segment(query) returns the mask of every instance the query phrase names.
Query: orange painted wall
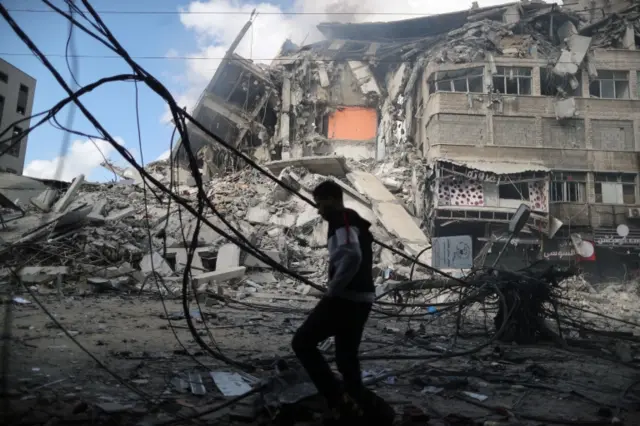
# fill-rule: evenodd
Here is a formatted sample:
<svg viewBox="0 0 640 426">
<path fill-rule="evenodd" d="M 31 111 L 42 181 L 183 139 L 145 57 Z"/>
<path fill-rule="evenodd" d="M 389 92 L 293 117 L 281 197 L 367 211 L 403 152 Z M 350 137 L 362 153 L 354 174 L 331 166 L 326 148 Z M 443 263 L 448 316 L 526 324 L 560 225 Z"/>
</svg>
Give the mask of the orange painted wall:
<svg viewBox="0 0 640 426">
<path fill-rule="evenodd" d="M 347 107 L 336 111 L 329 116 L 328 125 L 328 139 L 355 140 L 370 140 L 376 137 L 378 124 L 377 121 L 377 110 L 372 108 L 351 107 Z"/>
</svg>

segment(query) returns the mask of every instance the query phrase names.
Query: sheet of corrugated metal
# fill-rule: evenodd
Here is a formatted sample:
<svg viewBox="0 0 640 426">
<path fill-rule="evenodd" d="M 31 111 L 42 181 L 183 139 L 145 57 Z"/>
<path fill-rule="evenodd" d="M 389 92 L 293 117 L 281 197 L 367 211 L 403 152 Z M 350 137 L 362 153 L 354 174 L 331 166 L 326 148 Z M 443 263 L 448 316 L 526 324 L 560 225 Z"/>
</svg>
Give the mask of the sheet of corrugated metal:
<svg viewBox="0 0 640 426">
<path fill-rule="evenodd" d="M 439 162 L 444 162 L 480 171 L 498 174 L 512 174 L 528 172 L 543 171 L 550 171 L 550 169 L 544 165 L 532 163 L 524 163 L 500 161 L 491 162 L 474 159 L 464 159 L 458 158 L 454 159 L 444 158 L 435 159 Z"/>
</svg>

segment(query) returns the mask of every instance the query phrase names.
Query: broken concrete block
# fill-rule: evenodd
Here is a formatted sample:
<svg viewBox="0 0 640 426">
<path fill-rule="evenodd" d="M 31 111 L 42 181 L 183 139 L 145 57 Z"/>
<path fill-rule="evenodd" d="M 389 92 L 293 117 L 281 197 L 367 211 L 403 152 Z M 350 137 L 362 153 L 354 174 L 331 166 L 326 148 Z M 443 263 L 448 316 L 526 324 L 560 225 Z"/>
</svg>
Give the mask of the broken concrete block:
<svg viewBox="0 0 640 426">
<path fill-rule="evenodd" d="M 222 270 L 218 270 L 198 275 L 193 277 L 193 284 L 197 286 L 206 283 L 221 282 L 236 278 L 239 278 L 245 275 L 244 274 L 246 269 L 243 265 L 231 268 Z"/>
<path fill-rule="evenodd" d="M 573 118 L 576 114 L 576 107 L 575 98 L 571 97 L 571 98 L 555 100 L 554 103 L 554 107 L 556 119 L 560 120 L 561 119 Z"/>
<path fill-rule="evenodd" d="M 96 215 L 103 215 L 104 213 L 105 208 L 107 204 L 107 200 L 103 199 L 97 202 L 94 206 L 92 210 L 92 213 Z"/>
<path fill-rule="evenodd" d="M 237 245 L 228 243 L 220 247 L 217 255 L 216 266 L 216 270 L 222 270 L 232 268 L 239 266 L 240 262 L 240 258 L 241 250 Z"/>
<path fill-rule="evenodd" d="M 254 223 L 264 224 L 269 223 L 269 219 L 271 215 L 267 209 L 261 206 L 256 206 L 250 208 L 247 212 L 245 219 L 249 222 Z"/>
<path fill-rule="evenodd" d="M 348 65 L 352 72 L 363 94 L 366 95 L 372 92 L 379 95 L 381 92 L 374 75 L 367 64 L 359 61 L 348 61 Z"/>
<path fill-rule="evenodd" d="M 130 207 L 125 209 L 124 209 L 108 215 L 106 218 L 107 221 L 115 221 L 123 219 L 130 216 L 134 215 L 136 211 L 134 207 Z"/>
<path fill-rule="evenodd" d="M 192 187 L 196 186 L 196 182 L 190 170 L 180 167 L 176 167 L 173 172 L 174 172 L 174 182 L 178 185 L 183 185 Z"/>
<path fill-rule="evenodd" d="M 148 275 L 155 271 L 157 273 L 161 276 L 165 276 L 172 275 L 173 271 L 170 266 L 164 258 L 159 253 L 155 252 L 154 253 L 145 255 L 140 263 L 140 267 L 142 271 L 145 275 Z"/>
<path fill-rule="evenodd" d="M 277 226 L 287 227 L 288 228 L 293 227 L 296 223 L 297 216 L 294 214 L 285 213 L 280 215 L 274 215 L 270 218 L 269 222 Z"/>
<path fill-rule="evenodd" d="M 320 217 L 315 207 L 309 205 L 297 218 L 295 225 L 297 227 L 304 227 L 304 226 L 320 219 Z"/>
<path fill-rule="evenodd" d="M 247 267 L 266 268 L 272 267 L 258 259 L 252 255 L 248 255 L 243 264 L 243 265 Z M 265 255 L 277 262 L 281 262 L 280 261 L 279 251 L 275 250 L 261 250 Z"/>
<path fill-rule="evenodd" d="M 66 192 L 58 201 L 53 208 L 53 212 L 61 212 L 65 210 L 71 203 L 75 197 L 77 192 L 80 187 L 84 182 L 85 176 L 81 174 L 82 175 L 77 176 L 72 183 Z"/>
<path fill-rule="evenodd" d="M 318 66 L 318 73 L 321 87 L 329 87 L 330 83 L 330 80 L 324 63 L 320 63 Z"/>
<path fill-rule="evenodd" d="M 51 189 L 47 189 L 36 197 L 30 199 L 31 203 L 39 209 L 44 212 L 48 212 L 55 201 L 58 195 L 58 191 Z"/>
<path fill-rule="evenodd" d="M 22 281 L 28 283 L 35 283 L 47 281 L 51 280 L 59 276 L 68 274 L 68 267 L 55 267 L 33 266 L 29 266 L 21 269 L 18 274 Z"/>
</svg>

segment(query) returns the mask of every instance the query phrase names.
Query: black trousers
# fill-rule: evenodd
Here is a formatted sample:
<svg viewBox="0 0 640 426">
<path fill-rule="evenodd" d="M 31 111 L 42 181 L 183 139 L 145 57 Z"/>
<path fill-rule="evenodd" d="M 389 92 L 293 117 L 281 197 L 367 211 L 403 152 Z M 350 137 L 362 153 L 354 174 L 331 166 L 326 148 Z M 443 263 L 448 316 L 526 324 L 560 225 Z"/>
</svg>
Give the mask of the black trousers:
<svg viewBox="0 0 640 426">
<path fill-rule="evenodd" d="M 338 298 L 325 297 L 317 305 L 306 320 L 296 332 L 292 342 L 293 350 L 318 390 L 320 394 L 324 395 L 330 405 L 334 406 L 339 404 L 340 392 L 340 387 L 328 364 L 318 349 L 318 344 L 331 336 L 335 337 L 335 344 L 336 364 L 343 378 L 345 390 L 351 395 L 357 399 L 363 388 L 358 352 L 362 337 L 364 327 L 372 307 L 371 303 L 360 303 Z"/>
</svg>

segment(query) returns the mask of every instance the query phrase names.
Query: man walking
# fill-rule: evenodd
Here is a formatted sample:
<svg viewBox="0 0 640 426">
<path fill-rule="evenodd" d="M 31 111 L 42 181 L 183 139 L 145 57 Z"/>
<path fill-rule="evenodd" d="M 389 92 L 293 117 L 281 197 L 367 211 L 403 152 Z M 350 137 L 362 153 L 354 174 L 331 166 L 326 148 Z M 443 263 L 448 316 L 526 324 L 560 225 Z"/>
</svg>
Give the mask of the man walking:
<svg viewBox="0 0 640 426">
<path fill-rule="evenodd" d="M 358 213 L 344 206 L 342 188 L 333 181 L 325 181 L 314 188 L 313 195 L 319 213 L 328 223 L 329 273 L 327 287 L 327 291 L 302 325 L 296 332 L 292 342 L 293 350 L 320 393 L 324 395 L 332 412 L 338 414 L 347 410 L 351 401 L 358 401 L 362 399 L 364 390 L 358 356 L 358 352 L 364 328 L 375 298 L 375 291 L 372 274 L 372 247 L 373 237 L 370 231 L 371 223 L 360 217 Z M 330 336 L 335 336 L 336 365 L 343 378 L 344 388 L 339 384 L 317 346 Z"/>
</svg>

